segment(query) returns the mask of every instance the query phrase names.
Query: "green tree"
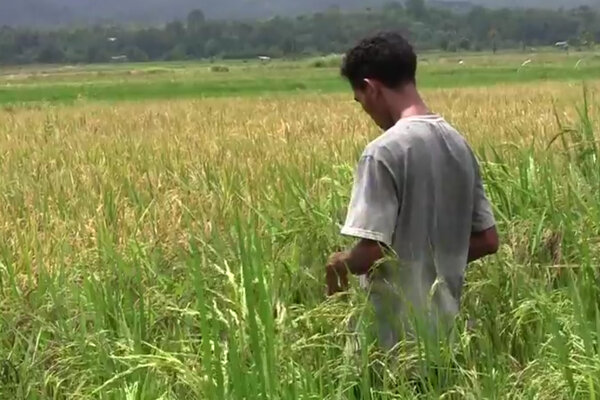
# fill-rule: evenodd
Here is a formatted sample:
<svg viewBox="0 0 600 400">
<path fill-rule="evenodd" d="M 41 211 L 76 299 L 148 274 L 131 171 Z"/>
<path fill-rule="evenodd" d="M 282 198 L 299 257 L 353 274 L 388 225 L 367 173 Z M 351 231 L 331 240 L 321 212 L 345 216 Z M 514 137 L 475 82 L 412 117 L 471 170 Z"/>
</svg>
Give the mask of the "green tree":
<svg viewBox="0 0 600 400">
<path fill-rule="evenodd" d="M 181 44 L 178 44 L 166 53 L 164 59 L 168 61 L 186 60 L 187 56 L 187 48 L 184 43 L 179 43 Z"/>
<path fill-rule="evenodd" d="M 205 24 L 206 21 L 205 16 L 202 10 L 197 9 L 190 12 L 187 17 L 187 29 L 189 33 L 195 34 L 200 32 Z"/>
<path fill-rule="evenodd" d="M 442 49 L 448 51 L 489 48 L 496 52 L 499 47 L 527 48 L 528 46 L 551 45 L 558 41 L 569 40 L 591 48 L 600 40 L 600 14 L 591 7 L 583 7 L 572 10 L 510 9 L 489 9 L 478 7 L 453 11 L 428 5 L 427 0 L 408 0 L 404 3 L 400 1 L 378 8 L 352 12 L 342 12 L 339 8 L 333 7 L 323 12 L 292 17 L 275 17 L 268 20 L 250 21 L 207 20 L 201 9 L 190 12 L 185 21 L 173 21 L 160 28 L 144 28 L 114 25 L 42 30 L 27 28 L 0 28 L 0 63 L 65 62 L 107 62 L 111 57 L 126 54 L 132 60 L 163 60 L 198 59 L 206 57 L 247 58 L 260 55 L 293 56 L 309 53 L 313 55 L 344 52 L 351 43 L 376 30 L 395 29 L 408 36 L 418 49 Z"/>
<path fill-rule="evenodd" d="M 427 8 L 424 0 L 406 0 L 406 9 L 408 14 L 420 20 L 424 19 L 427 15 Z"/>
<path fill-rule="evenodd" d="M 220 46 L 217 40 L 213 38 L 210 38 L 205 44 L 204 48 L 204 52 L 205 56 L 210 57 L 214 57 L 218 55 L 220 50 Z"/>
<path fill-rule="evenodd" d="M 594 36 L 591 31 L 587 30 L 586 30 L 582 32 L 580 42 L 589 49 L 593 49 L 595 47 L 595 43 Z"/>
<path fill-rule="evenodd" d="M 165 28 L 165 32 L 169 40 L 175 42 L 182 40 L 185 37 L 186 29 L 184 25 L 181 21 L 174 21 L 167 24 Z"/>
<path fill-rule="evenodd" d="M 16 52 L 15 43 L 15 32 L 12 28 L 6 27 L 0 27 L 0 63 L 5 63 L 9 62 L 13 59 Z"/>
<path fill-rule="evenodd" d="M 439 42 L 439 48 L 447 52 L 450 44 L 450 40 L 445 36 L 441 38 Z"/>
<path fill-rule="evenodd" d="M 111 56 L 107 49 L 97 45 L 91 45 L 87 50 L 86 54 L 85 61 L 91 63 L 101 63 L 108 62 Z"/>
<path fill-rule="evenodd" d="M 143 50 L 138 47 L 134 46 L 129 46 L 125 51 L 125 55 L 127 56 L 128 60 L 136 62 L 144 62 L 149 60 L 150 59 L 147 53 Z"/>
<path fill-rule="evenodd" d="M 469 38 L 465 37 L 461 38 L 458 44 L 459 48 L 463 50 L 470 50 L 471 48 L 471 41 Z"/>
<path fill-rule="evenodd" d="M 496 54 L 498 46 L 497 42 L 498 38 L 498 31 L 494 28 L 492 27 L 489 32 L 488 35 L 492 48 L 493 53 Z"/>
<path fill-rule="evenodd" d="M 37 61 L 41 63 L 60 63 L 64 61 L 65 57 L 65 53 L 56 42 L 52 41 L 43 45 L 37 57 Z"/>
</svg>

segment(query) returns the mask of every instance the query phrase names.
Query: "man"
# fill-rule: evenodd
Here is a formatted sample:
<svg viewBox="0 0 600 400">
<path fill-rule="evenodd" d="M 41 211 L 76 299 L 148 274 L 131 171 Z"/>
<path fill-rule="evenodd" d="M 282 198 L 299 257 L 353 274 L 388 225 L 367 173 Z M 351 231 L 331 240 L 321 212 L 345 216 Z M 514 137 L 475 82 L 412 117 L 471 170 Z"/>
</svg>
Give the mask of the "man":
<svg viewBox="0 0 600 400">
<path fill-rule="evenodd" d="M 326 269 L 329 295 L 348 289 L 347 272 L 360 276 L 363 284 L 368 283 L 383 346 L 391 348 L 408 332 L 415 333 L 416 320 L 424 321 L 426 330 L 447 327 L 458 313 L 465 272 L 468 263 L 497 252 L 499 244 L 494 217 L 483 187 L 478 163 L 466 140 L 440 116 L 430 112 L 416 88 L 417 58 L 411 46 L 399 33 L 384 33 L 363 40 L 346 54 L 341 73 L 351 84 L 356 100 L 384 133 L 367 146 L 358 164 L 351 201 L 342 234 L 360 239 L 352 250 L 332 255 Z"/>
</svg>

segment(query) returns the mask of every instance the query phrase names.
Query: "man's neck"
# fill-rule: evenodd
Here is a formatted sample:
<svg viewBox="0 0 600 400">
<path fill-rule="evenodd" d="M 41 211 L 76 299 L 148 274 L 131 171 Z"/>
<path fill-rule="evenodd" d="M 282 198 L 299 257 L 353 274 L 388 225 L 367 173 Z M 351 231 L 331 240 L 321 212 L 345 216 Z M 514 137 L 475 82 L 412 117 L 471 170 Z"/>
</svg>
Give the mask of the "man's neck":
<svg viewBox="0 0 600 400">
<path fill-rule="evenodd" d="M 419 94 L 414 86 L 409 86 L 404 89 L 402 93 L 398 92 L 390 92 L 388 100 L 391 106 L 392 116 L 395 122 L 396 122 L 402 119 L 417 116 L 431 115 L 431 112 Z"/>
<path fill-rule="evenodd" d="M 421 103 L 409 105 L 409 106 L 399 111 L 399 116 L 398 120 L 406 118 L 418 116 L 431 115 L 431 113 L 427 106 L 422 102 Z"/>
</svg>

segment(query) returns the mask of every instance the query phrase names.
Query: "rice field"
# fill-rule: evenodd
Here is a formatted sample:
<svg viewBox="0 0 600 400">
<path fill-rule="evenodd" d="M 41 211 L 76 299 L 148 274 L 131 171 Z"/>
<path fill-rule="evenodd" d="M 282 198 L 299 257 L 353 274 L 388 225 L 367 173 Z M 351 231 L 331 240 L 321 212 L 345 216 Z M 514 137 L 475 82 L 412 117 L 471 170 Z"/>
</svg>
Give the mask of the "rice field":
<svg viewBox="0 0 600 400">
<path fill-rule="evenodd" d="M 340 56 L 333 56 L 302 60 L 274 60 L 266 63 L 249 60 L 242 61 L 132 63 L 101 65 L 70 65 L 20 66 L 0 68 L 0 106 L 11 106 L 24 103 L 75 104 L 88 101 L 111 101 L 173 100 L 224 97 L 288 96 L 293 95 L 347 93 L 347 84 L 339 76 Z M 418 79 L 421 88 L 453 88 L 495 86 L 501 84 L 520 84 L 543 81 L 579 82 L 586 80 L 600 79 L 600 52 L 567 52 L 546 50 L 537 52 L 501 53 L 494 55 L 483 53 L 425 53 L 421 55 Z"/>
<path fill-rule="evenodd" d="M 218 98 L 152 98 L 137 102 L 99 101 L 12 103 L 0 109 L 0 399 L 596 399 L 600 394 L 600 173 L 598 83 L 539 80 L 529 84 L 425 89 L 428 103 L 463 132 L 481 159 L 488 194 L 494 205 L 502 241 L 500 254 L 470 266 L 461 316 L 451 341 L 408 344 L 393 355 L 380 353 L 371 334 L 370 310 L 364 294 L 355 286 L 348 295 L 331 299 L 325 297 L 324 264 L 330 253 L 352 243 L 338 234 L 350 193 L 354 164 L 366 143 L 380 134 L 347 93 L 309 91 L 281 96 L 231 96 Z"/>
</svg>

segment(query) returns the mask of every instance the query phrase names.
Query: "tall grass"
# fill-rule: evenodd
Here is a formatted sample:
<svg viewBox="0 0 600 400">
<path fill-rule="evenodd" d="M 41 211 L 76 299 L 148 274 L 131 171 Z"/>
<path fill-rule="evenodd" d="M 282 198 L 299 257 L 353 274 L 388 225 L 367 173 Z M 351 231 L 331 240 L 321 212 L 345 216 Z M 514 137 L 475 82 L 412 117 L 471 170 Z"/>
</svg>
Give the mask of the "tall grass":
<svg viewBox="0 0 600 400">
<path fill-rule="evenodd" d="M 372 334 L 371 315 L 365 294 L 355 288 L 346 298 L 325 299 L 322 267 L 329 252 L 350 243 L 338 234 L 349 192 L 354 163 L 363 145 L 378 133 L 346 97 L 304 97 L 274 100 L 227 99 L 196 102 L 67 106 L 0 111 L 0 361 L 0 397 L 36 399 L 189 399 L 211 399 L 578 398 L 597 398 L 600 388 L 598 337 L 600 330 L 598 271 L 600 225 L 598 138 L 600 111 L 594 104 L 595 88 L 582 100 L 580 90 L 557 83 L 537 87 L 427 91 L 430 102 L 466 133 L 481 158 L 488 192 L 495 206 L 504 244 L 499 255 L 470 267 L 463 307 L 452 342 L 408 344 L 392 357 L 378 351 Z"/>
</svg>

